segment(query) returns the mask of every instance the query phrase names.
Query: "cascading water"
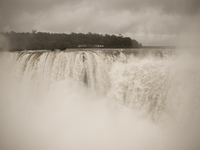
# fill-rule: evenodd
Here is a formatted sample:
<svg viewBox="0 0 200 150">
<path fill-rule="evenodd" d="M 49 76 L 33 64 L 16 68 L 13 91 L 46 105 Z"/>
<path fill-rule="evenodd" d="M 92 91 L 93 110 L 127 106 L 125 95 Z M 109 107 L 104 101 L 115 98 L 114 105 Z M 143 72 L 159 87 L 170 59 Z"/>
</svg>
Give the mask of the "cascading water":
<svg viewBox="0 0 200 150">
<path fill-rule="evenodd" d="M 198 142 L 191 143 L 188 139 L 193 139 L 197 140 L 198 134 L 192 136 L 194 132 L 199 124 L 198 118 L 200 105 L 199 99 L 200 95 L 198 91 L 200 88 L 200 68 L 198 65 L 198 59 L 189 59 L 184 58 L 184 61 L 176 55 L 162 53 L 145 55 L 141 54 L 136 55 L 123 53 L 116 50 L 110 50 L 109 52 L 97 51 L 57 51 L 53 52 L 43 51 L 1 52 L 1 63 L 0 67 L 1 71 L 1 120 L 2 124 L 0 129 L 3 141 L 0 148 L 11 149 L 29 149 L 33 150 L 60 149 L 97 149 L 102 150 L 113 149 L 136 149 L 140 150 L 153 149 L 192 149 L 194 145 L 199 147 Z M 174 132 L 175 127 L 184 124 L 183 130 L 191 134 L 190 138 L 182 138 L 182 134 L 178 135 L 173 142 L 168 139 L 172 137 L 170 132 Z M 186 144 L 177 144 L 187 139 Z M 9 143 L 14 144 L 13 148 Z M 165 134 L 165 130 L 170 131 Z M 16 137 L 21 135 L 21 139 Z M 180 132 L 176 130 L 177 134 Z"/>
</svg>

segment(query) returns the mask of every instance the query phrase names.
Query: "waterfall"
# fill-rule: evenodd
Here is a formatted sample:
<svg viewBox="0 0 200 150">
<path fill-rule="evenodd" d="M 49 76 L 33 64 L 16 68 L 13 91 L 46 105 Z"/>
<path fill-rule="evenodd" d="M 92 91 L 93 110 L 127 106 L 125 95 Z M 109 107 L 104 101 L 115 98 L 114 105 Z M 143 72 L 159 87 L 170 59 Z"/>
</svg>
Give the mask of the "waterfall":
<svg viewBox="0 0 200 150">
<path fill-rule="evenodd" d="M 35 139 L 40 131 L 44 136 L 47 141 L 43 143 L 48 143 L 48 137 L 53 138 L 52 134 L 53 130 L 60 140 L 58 145 L 52 145 L 57 148 L 66 149 L 69 144 L 69 149 L 75 149 L 88 148 L 88 141 L 94 139 L 91 137 L 98 137 L 95 146 L 89 143 L 89 148 L 108 149 L 102 146 L 110 139 L 113 139 L 110 149 L 117 149 L 124 148 L 124 144 L 131 149 L 146 149 L 138 143 L 140 148 L 131 145 L 131 141 L 132 137 L 136 142 L 137 136 L 132 136 L 140 126 L 147 134 L 141 132 L 141 139 L 148 134 L 153 135 L 154 125 L 163 128 L 162 123 L 167 124 L 171 122 L 188 126 L 193 125 L 196 133 L 196 128 L 199 124 L 198 117 L 200 104 L 199 100 L 200 96 L 200 70 L 198 58 L 182 57 L 173 54 L 159 53 L 159 55 L 153 53 L 143 54 L 133 54 L 115 50 L 99 51 L 85 50 L 87 51 L 33 51 L 11 52 L 1 52 L 0 58 L 1 84 L 0 94 L 2 114 L 2 121 L 5 126 L 12 124 L 21 126 L 20 121 L 26 126 L 31 127 L 35 122 L 37 133 L 30 132 L 31 137 Z M 137 122 L 137 117 L 149 120 L 143 124 Z M 86 142 L 79 142 L 80 147 L 76 145 L 75 137 Z M 113 146 L 115 140 L 123 144 L 118 147 Z M 6 122 L 5 116 L 10 118 L 10 124 Z M 50 123 L 52 123 L 47 129 L 43 129 Z M 25 135 L 22 141 L 28 135 L 25 133 L 20 133 Z M 108 138 L 102 139 L 104 133 Z M 76 137 L 75 134 L 86 137 Z M 79 128 L 78 123 L 84 124 Z M 20 120 L 14 121 L 13 117 Z M 25 122 L 31 121 L 31 125 Z M 90 133 L 88 126 L 92 128 Z M 129 138 L 125 142 L 123 138 Z M 131 126 L 135 126 L 133 131 Z M 155 134 L 158 138 L 157 130 Z M 151 146 L 155 144 L 151 141 Z M 63 131 L 66 135 L 59 132 Z M 23 129 L 26 131 L 31 129 Z M 17 139 L 13 136 L 13 140 Z M 2 126 L 1 130 L 5 129 Z M 117 122 L 115 118 L 119 119 Z"/>
<path fill-rule="evenodd" d="M 11 69 L 13 74 L 22 82 L 31 87 L 33 87 L 39 91 L 47 91 L 50 87 L 58 82 L 69 78 L 81 84 L 86 86 L 98 94 L 107 96 L 130 108 L 138 110 L 155 115 L 162 113 L 166 108 L 172 96 L 179 96 L 173 91 L 178 90 L 178 86 L 182 86 L 183 82 L 177 83 L 181 78 L 178 76 L 181 72 L 175 72 L 173 65 L 176 65 L 176 61 L 174 56 L 163 58 L 159 57 L 155 57 L 155 55 L 149 55 L 145 57 L 140 57 L 133 55 L 127 55 L 121 52 L 118 56 L 111 53 L 106 53 L 99 51 L 74 51 L 69 52 L 61 51 L 52 52 L 44 51 L 31 51 L 27 52 L 5 53 L 14 60 L 9 63 L 13 63 Z M 199 83 L 198 78 L 191 82 Z M 191 71 L 199 72 L 198 68 L 193 68 L 196 69 Z"/>
</svg>

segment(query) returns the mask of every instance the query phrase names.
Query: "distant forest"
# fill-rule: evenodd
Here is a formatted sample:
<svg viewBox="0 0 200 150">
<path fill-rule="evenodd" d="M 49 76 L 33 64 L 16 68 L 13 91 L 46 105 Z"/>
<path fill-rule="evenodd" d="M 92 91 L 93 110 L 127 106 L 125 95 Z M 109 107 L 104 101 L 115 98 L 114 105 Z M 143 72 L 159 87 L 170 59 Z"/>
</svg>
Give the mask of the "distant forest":
<svg viewBox="0 0 200 150">
<path fill-rule="evenodd" d="M 1 33 L 7 40 L 9 44 L 9 50 L 13 51 L 18 50 L 39 50 L 43 49 L 52 50 L 57 49 L 64 50 L 68 48 L 78 48 L 79 45 L 103 45 L 105 49 L 106 48 L 138 48 L 142 45 L 135 40 L 128 37 L 124 37 L 121 35 L 118 36 L 114 35 L 107 35 L 109 34 L 104 35 L 92 33 L 82 34 L 84 33 L 73 33 L 69 34 L 59 33 L 54 33 L 38 32 L 34 30 L 30 33 L 31 32 L 24 33 L 20 33 L 12 31 L 10 32 L 5 32 Z"/>
</svg>

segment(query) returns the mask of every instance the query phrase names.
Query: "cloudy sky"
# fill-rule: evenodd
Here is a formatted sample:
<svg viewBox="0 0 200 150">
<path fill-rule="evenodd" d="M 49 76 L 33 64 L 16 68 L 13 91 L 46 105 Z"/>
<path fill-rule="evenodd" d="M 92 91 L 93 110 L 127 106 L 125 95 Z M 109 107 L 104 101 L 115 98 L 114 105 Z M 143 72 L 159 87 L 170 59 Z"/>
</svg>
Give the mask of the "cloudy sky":
<svg viewBox="0 0 200 150">
<path fill-rule="evenodd" d="M 34 29 L 38 31 L 47 32 L 66 33 L 77 32 L 86 33 L 90 32 L 94 33 L 109 34 L 128 36 L 140 42 L 144 45 L 175 45 L 178 39 L 196 20 L 200 19 L 200 0 L 0 0 L 0 31 L 11 31 L 30 32 Z"/>
</svg>

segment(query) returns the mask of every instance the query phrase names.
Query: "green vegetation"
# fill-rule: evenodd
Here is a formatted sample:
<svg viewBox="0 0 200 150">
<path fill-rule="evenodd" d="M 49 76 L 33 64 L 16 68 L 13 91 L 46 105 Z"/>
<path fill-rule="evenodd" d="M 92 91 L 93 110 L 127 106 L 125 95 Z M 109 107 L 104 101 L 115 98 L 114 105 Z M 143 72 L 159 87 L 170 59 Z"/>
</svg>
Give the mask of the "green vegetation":
<svg viewBox="0 0 200 150">
<path fill-rule="evenodd" d="M 85 34 L 79 33 L 63 34 L 65 33 L 54 33 L 36 32 L 36 30 L 33 30 L 32 33 L 26 32 L 28 33 L 19 33 L 11 31 L 12 32 L 0 33 L 9 40 L 9 48 L 11 51 L 20 50 L 30 50 L 28 49 L 34 50 L 38 50 L 45 49 L 50 50 L 59 49 L 64 50 L 67 48 L 77 48 L 79 44 L 80 45 L 103 45 L 105 49 L 106 48 L 138 48 L 142 46 L 137 41 L 132 39 L 128 37 L 124 37 L 120 35 L 119 36 L 111 35 L 104 35 L 89 33 Z"/>
</svg>

